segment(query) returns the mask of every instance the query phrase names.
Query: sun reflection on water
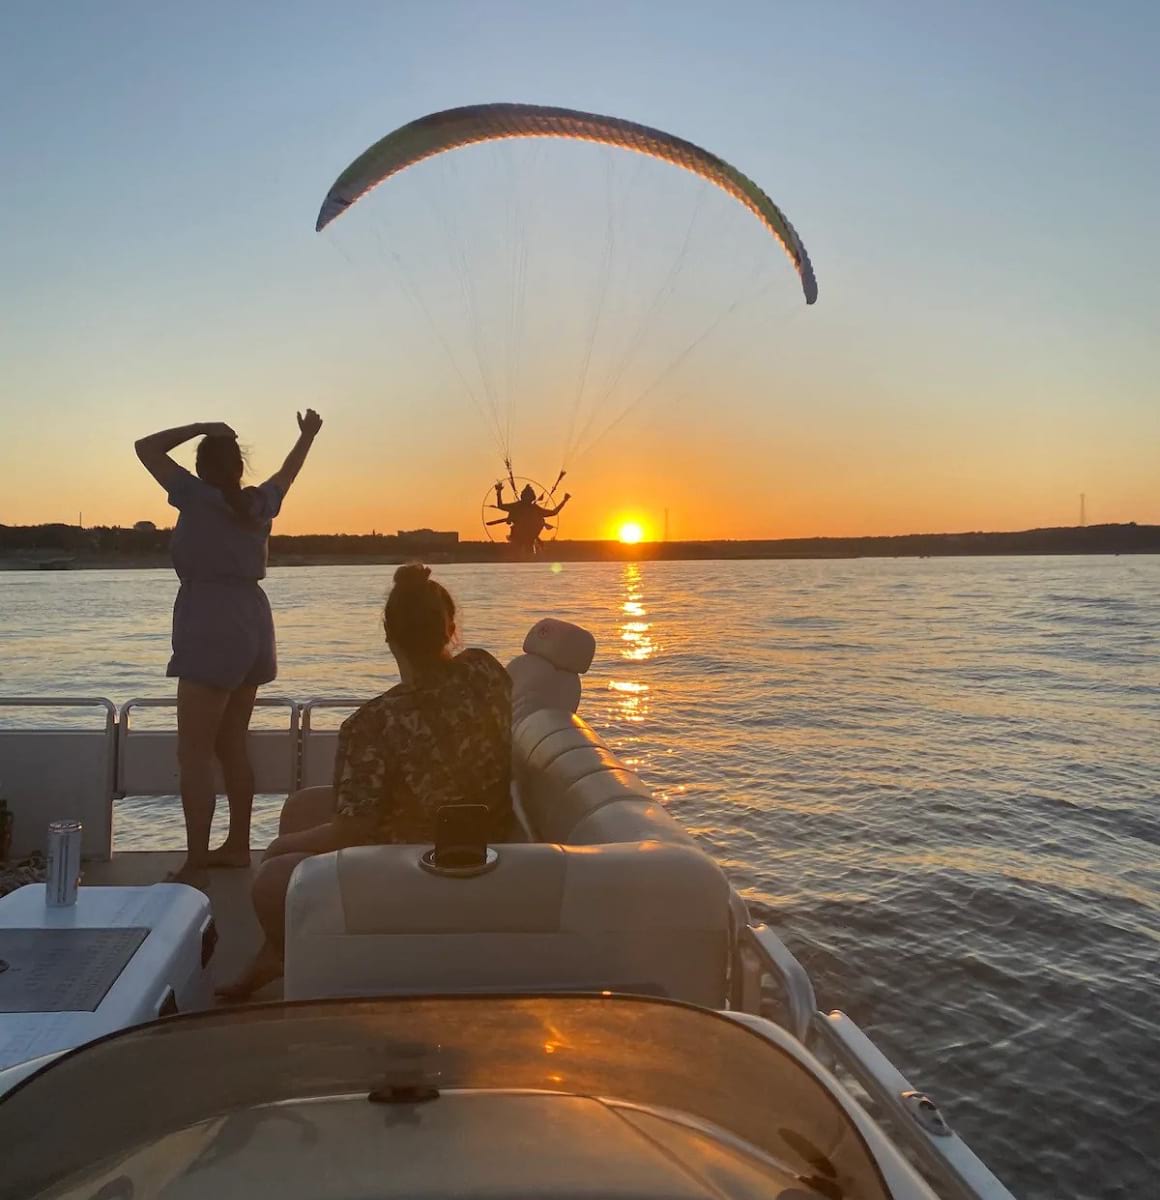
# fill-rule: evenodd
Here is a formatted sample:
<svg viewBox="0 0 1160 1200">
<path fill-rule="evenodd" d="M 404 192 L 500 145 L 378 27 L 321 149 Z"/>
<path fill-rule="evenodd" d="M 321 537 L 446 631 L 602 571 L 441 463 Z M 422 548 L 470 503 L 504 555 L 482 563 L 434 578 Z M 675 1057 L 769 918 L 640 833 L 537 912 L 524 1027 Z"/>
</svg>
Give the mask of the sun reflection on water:
<svg viewBox="0 0 1160 1200">
<path fill-rule="evenodd" d="M 623 579 L 625 598 L 620 609 L 626 619 L 619 627 L 622 645 L 621 656 L 629 660 L 639 662 L 652 658 L 657 648 L 651 633 L 651 624 L 646 620 L 647 614 L 643 598 L 641 569 L 637 563 L 626 564 Z"/>
<path fill-rule="evenodd" d="M 632 663 L 643 663 L 652 658 L 657 651 L 643 597 L 641 569 L 638 564 L 630 563 L 625 566 L 623 577 L 624 599 L 621 605 L 622 620 L 618 628 L 621 644 L 620 654 L 622 659 Z M 622 720 L 635 723 L 643 721 L 648 714 L 649 685 L 637 679 L 610 679 L 608 689 L 615 693 L 617 714 Z"/>
</svg>

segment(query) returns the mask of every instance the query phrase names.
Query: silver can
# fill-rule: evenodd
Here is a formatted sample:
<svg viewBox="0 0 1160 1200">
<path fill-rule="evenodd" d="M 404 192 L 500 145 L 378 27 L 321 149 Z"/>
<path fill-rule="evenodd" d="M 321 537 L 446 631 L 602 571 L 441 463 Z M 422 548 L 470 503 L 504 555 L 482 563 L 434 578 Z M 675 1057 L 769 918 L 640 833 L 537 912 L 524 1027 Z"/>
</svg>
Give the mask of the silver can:
<svg viewBox="0 0 1160 1200">
<path fill-rule="evenodd" d="M 80 873 L 81 849 L 83 825 L 78 821 L 66 820 L 51 822 L 48 830 L 46 892 L 46 905 L 53 907 L 66 907 L 76 904 Z"/>
</svg>

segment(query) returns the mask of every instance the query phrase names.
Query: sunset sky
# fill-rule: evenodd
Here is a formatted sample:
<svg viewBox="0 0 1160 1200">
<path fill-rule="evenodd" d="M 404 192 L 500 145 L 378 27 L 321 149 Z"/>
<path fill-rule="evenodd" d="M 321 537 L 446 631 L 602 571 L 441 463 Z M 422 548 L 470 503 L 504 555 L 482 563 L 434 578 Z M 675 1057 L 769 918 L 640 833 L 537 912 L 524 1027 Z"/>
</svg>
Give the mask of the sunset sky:
<svg viewBox="0 0 1160 1200">
<path fill-rule="evenodd" d="M 647 399 L 570 465 L 564 537 L 610 536 L 627 519 L 659 537 L 667 508 L 672 538 L 867 534 L 1074 524 L 1085 492 L 1088 521 L 1160 522 L 1160 82 L 1160 6 L 1150 2 L 985 4 L 423 3 L 45 3 L 5 0 L 0 26 L 0 523 L 172 521 L 172 510 L 131 453 L 136 436 L 193 420 L 226 420 L 238 429 L 257 478 L 274 470 L 295 437 L 294 409 L 317 407 L 327 424 L 276 529 L 285 533 L 435 527 L 479 537 L 481 499 L 500 468 L 498 451 L 460 376 L 493 367 L 520 381 L 509 396 L 516 471 L 552 482 L 590 339 L 595 347 L 586 386 L 615 377 L 621 342 L 665 283 L 675 248 L 687 245 L 676 289 L 592 427 L 607 425 L 642 390 Z M 808 310 L 786 258 L 745 210 L 676 169 L 582 146 L 466 151 L 393 180 L 317 236 L 313 222 L 330 182 L 363 149 L 398 125 L 436 109 L 500 100 L 560 105 L 633 118 L 709 147 L 765 188 L 798 229 L 814 261 L 821 296 Z M 512 231 L 533 251 L 517 337 L 509 320 Z M 470 315 L 449 263 L 460 240 L 483 315 Z M 671 371 L 664 368 L 749 289 L 758 290 Z M 589 319 L 607 250 L 611 285 L 595 336 Z"/>
</svg>

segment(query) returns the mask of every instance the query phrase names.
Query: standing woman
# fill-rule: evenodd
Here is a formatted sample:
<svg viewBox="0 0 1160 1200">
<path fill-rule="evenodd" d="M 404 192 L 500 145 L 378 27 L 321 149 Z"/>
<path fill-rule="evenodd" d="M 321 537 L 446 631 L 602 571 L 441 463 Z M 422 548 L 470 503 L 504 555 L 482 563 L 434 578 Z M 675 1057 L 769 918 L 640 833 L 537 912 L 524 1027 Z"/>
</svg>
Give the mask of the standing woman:
<svg viewBox="0 0 1160 1200">
<path fill-rule="evenodd" d="M 254 782 L 247 750 L 247 734 L 257 687 L 276 678 L 275 634 L 269 602 L 258 582 L 265 576 L 270 527 L 323 422 L 313 409 L 298 415 L 299 437 L 280 470 L 259 487 L 241 487 L 245 463 L 233 428 L 223 423 L 197 423 L 152 434 L 134 443 L 138 458 L 168 494 L 169 503 L 179 511 L 171 542 L 172 562 L 181 582 L 173 611 L 172 654 L 166 675 L 178 678 L 178 752 L 182 801 L 187 834 L 187 858 L 173 880 L 199 884 L 207 867 L 247 867 Z M 209 850 L 210 830 L 217 796 L 213 769 L 215 755 L 221 764 L 229 805 L 229 830 L 223 846 Z M 169 457 L 169 450 L 199 435 L 195 477 Z"/>
</svg>

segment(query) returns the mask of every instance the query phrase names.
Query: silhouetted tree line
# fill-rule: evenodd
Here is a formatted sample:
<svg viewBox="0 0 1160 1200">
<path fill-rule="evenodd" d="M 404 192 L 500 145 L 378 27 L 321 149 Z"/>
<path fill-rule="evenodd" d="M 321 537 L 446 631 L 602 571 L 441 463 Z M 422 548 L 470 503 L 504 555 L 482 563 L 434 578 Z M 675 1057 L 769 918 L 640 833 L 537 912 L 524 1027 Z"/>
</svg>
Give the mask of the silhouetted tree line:
<svg viewBox="0 0 1160 1200">
<path fill-rule="evenodd" d="M 769 557 L 893 557 L 1087 554 L 1160 552 L 1160 526 L 1131 523 L 1076 527 L 1056 527 L 1013 532 L 983 532 L 916 534 L 891 536 L 802 538 L 743 542 L 655 543 L 655 557 L 664 558 L 669 547 L 677 551 L 675 557 L 718 557 L 721 547 L 733 547 L 738 557 L 743 547 Z"/>
<path fill-rule="evenodd" d="M 632 547 L 605 541 L 563 541 L 551 544 L 546 556 L 567 560 L 620 560 L 769 558 L 916 557 L 987 555 L 1160 553 L 1160 525 L 1121 524 L 1050 528 L 1004 533 L 917 534 L 873 537 L 643 543 Z M 32 526 L 0 526 L 0 555 L 47 557 L 49 553 L 73 557 L 166 558 L 172 530 L 111 527 L 83 528 L 60 524 Z M 271 562 L 291 563 L 297 558 L 404 558 L 426 556 L 435 561 L 460 558 L 465 561 L 500 560 L 508 555 L 503 543 L 462 542 L 455 546 L 425 542 L 421 535 L 366 534 L 273 535 L 270 540 Z"/>
<path fill-rule="evenodd" d="M 48 524 L 33 526 L 12 526 L 0 525 L 0 550 L 13 551 L 39 551 L 50 550 L 73 554 L 148 554 L 164 552 L 168 549 L 170 530 L 124 528 L 99 526 L 86 528 L 62 524 Z"/>
<path fill-rule="evenodd" d="M 172 529 L 142 529 L 100 526 L 84 528 L 62 524 L 47 524 L 34 526 L 0 526 L 0 552 L 36 552 L 53 551 L 71 555 L 116 555 L 135 556 L 165 554 L 168 550 Z M 366 557 L 421 553 L 426 549 L 447 549 L 445 544 L 428 542 L 420 533 L 401 538 L 393 534 L 361 534 L 272 535 L 270 539 L 271 557 L 318 556 Z"/>
<path fill-rule="evenodd" d="M 273 534 L 270 539 L 271 556 L 318 555 L 330 554 L 357 557 L 390 554 L 400 550 L 400 541 L 396 535 L 376 534 L 341 534 L 285 535 Z"/>
</svg>

